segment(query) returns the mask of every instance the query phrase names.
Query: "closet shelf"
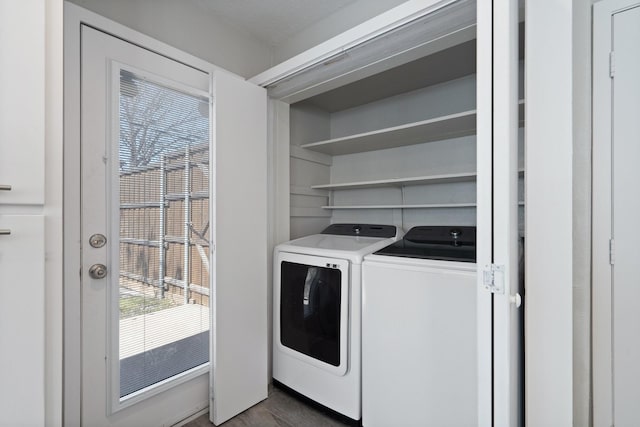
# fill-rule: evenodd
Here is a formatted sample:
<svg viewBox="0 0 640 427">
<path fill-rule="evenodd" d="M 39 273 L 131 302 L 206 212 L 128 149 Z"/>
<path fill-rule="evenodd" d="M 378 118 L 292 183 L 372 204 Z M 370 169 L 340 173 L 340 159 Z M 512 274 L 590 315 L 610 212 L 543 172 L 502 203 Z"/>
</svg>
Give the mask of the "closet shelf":
<svg viewBox="0 0 640 427">
<path fill-rule="evenodd" d="M 337 210 L 375 209 L 438 209 L 461 208 L 475 208 L 478 203 L 438 203 L 434 204 L 422 204 L 388 205 L 334 205 L 322 206 L 322 209 Z M 524 206 L 524 201 L 519 201 L 517 206 Z"/>
<path fill-rule="evenodd" d="M 432 175 L 404 178 L 395 178 L 367 181 L 352 182 L 331 184 L 315 185 L 310 188 L 317 190 L 339 190 L 358 189 L 416 185 L 445 183 L 464 182 L 470 182 L 475 180 L 477 174 L 474 172 L 469 172 L 465 173 L 460 173 Z"/>
<path fill-rule="evenodd" d="M 436 204 L 429 204 L 397 205 L 340 205 L 322 206 L 323 209 L 330 209 L 334 210 L 343 209 L 345 210 L 350 209 L 430 209 L 453 208 L 463 208 L 476 207 L 476 203 L 440 203 Z"/>
<path fill-rule="evenodd" d="M 341 155 L 392 148 L 471 135 L 475 133 L 476 125 L 476 110 L 468 111 L 407 124 L 359 134 L 312 143 L 302 145 L 303 148 L 331 155 Z"/>
<path fill-rule="evenodd" d="M 415 185 L 422 185 L 446 183 L 467 182 L 472 182 L 476 180 L 477 172 L 463 172 L 458 173 L 430 175 L 402 178 L 394 178 L 366 181 L 349 182 L 329 184 L 315 185 L 311 186 L 311 190 L 339 190 L 360 189 L 390 187 L 399 187 Z M 518 171 L 519 175 L 524 175 L 524 169 L 520 168 Z"/>
<path fill-rule="evenodd" d="M 343 155 L 405 146 L 471 135 L 476 134 L 476 109 L 434 118 L 393 127 L 316 142 L 300 145 L 303 148 L 330 155 Z M 524 115 L 524 100 L 520 100 L 518 104 L 519 108 L 519 124 L 523 125 Z"/>
</svg>

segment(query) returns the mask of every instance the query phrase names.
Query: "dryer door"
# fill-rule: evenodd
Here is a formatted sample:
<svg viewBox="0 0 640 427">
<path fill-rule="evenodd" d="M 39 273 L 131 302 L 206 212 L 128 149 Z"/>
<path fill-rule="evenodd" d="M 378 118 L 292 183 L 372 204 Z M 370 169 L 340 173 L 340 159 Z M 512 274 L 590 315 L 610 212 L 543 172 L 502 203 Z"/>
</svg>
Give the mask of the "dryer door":
<svg viewBox="0 0 640 427">
<path fill-rule="evenodd" d="M 349 260 L 280 252 L 276 259 L 274 297 L 275 312 L 274 319 L 274 332 L 276 349 L 336 375 L 344 375 L 347 370 L 347 361 L 349 305 Z"/>
</svg>

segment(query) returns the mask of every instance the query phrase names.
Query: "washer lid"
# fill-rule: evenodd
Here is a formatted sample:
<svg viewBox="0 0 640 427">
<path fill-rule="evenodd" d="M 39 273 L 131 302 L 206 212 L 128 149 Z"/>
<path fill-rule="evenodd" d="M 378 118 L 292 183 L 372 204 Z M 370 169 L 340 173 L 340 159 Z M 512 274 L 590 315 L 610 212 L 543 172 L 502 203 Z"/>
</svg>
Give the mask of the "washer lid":
<svg viewBox="0 0 640 427">
<path fill-rule="evenodd" d="M 419 226 L 413 228 L 400 240 L 376 252 L 377 255 L 382 255 L 464 262 L 476 262 L 476 227 L 442 226 Z"/>
<path fill-rule="evenodd" d="M 316 234 L 297 239 L 284 244 L 285 246 L 301 248 L 306 248 L 321 249 L 333 251 L 348 252 L 358 253 L 362 251 L 367 252 L 368 247 L 384 242 L 388 244 L 391 240 L 386 238 L 345 236 L 321 234 Z M 371 251 L 376 250 L 372 247 Z"/>
</svg>

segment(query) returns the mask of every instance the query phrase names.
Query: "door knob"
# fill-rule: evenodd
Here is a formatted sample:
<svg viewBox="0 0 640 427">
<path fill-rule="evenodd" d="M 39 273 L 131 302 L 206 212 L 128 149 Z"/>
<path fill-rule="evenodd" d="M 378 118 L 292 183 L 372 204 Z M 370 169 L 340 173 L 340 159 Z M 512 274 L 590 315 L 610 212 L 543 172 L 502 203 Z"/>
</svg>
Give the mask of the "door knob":
<svg viewBox="0 0 640 427">
<path fill-rule="evenodd" d="M 106 277 L 107 273 L 107 268 L 105 265 L 101 264 L 95 264 L 90 267 L 89 272 L 90 277 L 94 279 L 102 279 Z"/>
<path fill-rule="evenodd" d="M 520 308 L 522 305 L 522 298 L 520 294 L 519 293 L 515 293 L 517 294 L 510 296 L 510 302 L 516 306 L 516 308 Z"/>
<path fill-rule="evenodd" d="M 102 234 L 93 234 L 90 238 L 89 240 L 90 244 L 93 248 L 101 248 L 105 246 L 107 241 L 106 237 Z"/>
</svg>

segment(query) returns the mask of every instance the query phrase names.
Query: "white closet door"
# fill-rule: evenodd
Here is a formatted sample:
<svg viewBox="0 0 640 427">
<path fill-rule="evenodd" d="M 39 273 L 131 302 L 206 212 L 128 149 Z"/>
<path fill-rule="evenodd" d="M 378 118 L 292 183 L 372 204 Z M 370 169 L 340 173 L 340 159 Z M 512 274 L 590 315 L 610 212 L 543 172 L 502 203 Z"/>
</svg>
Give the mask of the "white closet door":
<svg viewBox="0 0 640 427">
<path fill-rule="evenodd" d="M 212 268 L 216 273 L 215 293 L 213 297 L 213 323 L 211 379 L 212 400 L 210 410 L 211 421 L 218 425 L 267 397 L 267 333 L 267 141 L 267 103 L 266 90 L 229 74 L 216 73 L 214 85 L 215 100 L 216 176 L 216 239 L 215 264 Z"/>
<path fill-rule="evenodd" d="M 612 300 L 613 388 L 613 421 L 616 427 L 626 427 L 637 426 L 640 419 L 638 387 L 640 380 L 640 287 L 640 265 L 637 260 L 638 250 L 637 244 L 640 232 L 636 227 L 640 203 L 637 187 L 640 177 L 638 162 L 640 158 L 640 83 L 640 51 L 637 44 L 640 39 L 640 6 L 613 15 L 613 50 L 615 57 L 615 72 L 613 80 L 613 90 L 612 193 L 612 236 L 615 252 L 612 269 Z"/>
<path fill-rule="evenodd" d="M 480 426 L 519 426 L 522 422 L 522 309 L 518 299 L 522 293 L 518 268 L 519 256 L 517 202 L 518 114 L 518 2 L 513 0 L 479 0 L 478 4 L 477 127 L 478 176 L 477 180 L 478 302 L 478 358 L 479 368 L 478 413 Z M 492 265 L 499 269 L 494 271 L 494 290 L 486 290 L 484 274 L 490 274 Z"/>
<path fill-rule="evenodd" d="M 595 427 L 622 427 L 638 425 L 638 383 L 640 379 L 640 333 L 640 288 L 637 283 L 640 270 L 637 260 L 637 213 L 640 208 L 637 184 L 640 180 L 640 171 L 637 166 L 640 155 L 640 124 L 637 119 L 640 112 L 640 53 L 636 45 L 640 37 L 640 3 L 636 0 L 608 0 L 594 5 L 594 64 L 593 217 L 593 416 Z"/>
<path fill-rule="evenodd" d="M 492 371 L 492 294 L 484 288 L 482 271 L 493 262 L 493 223 L 492 219 L 493 199 L 492 183 L 493 143 L 492 123 L 493 117 L 492 92 L 493 66 L 492 56 L 493 44 L 493 33 L 492 29 L 493 13 L 492 0 L 479 0 L 477 13 L 477 163 L 477 290 L 477 326 L 478 354 L 477 358 L 478 368 L 478 427 L 491 426 L 493 406 Z"/>
</svg>

